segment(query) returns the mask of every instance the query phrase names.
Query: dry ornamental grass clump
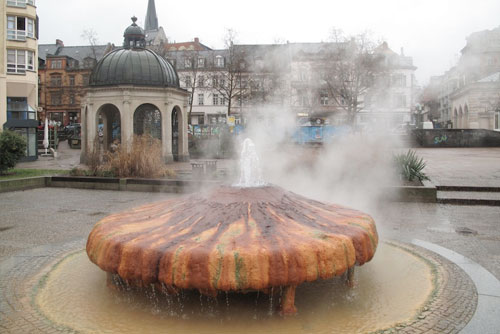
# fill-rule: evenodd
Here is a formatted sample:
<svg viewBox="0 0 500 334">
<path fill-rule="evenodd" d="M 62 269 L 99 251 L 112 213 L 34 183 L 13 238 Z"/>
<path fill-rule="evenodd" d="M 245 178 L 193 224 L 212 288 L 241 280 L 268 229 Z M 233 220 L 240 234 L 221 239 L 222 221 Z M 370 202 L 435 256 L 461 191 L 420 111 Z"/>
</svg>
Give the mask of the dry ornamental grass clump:
<svg viewBox="0 0 500 334">
<path fill-rule="evenodd" d="M 165 166 L 162 155 L 162 148 L 161 141 L 148 135 L 137 136 L 136 134 L 133 139 L 132 144 L 129 150 L 123 145 L 118 145 L 114 151 L 106 153 L 103 169 L 112 171 L 115 177 L 134 177 L 153 178 L 166 176 L 172 173 Z"/>
</svg>

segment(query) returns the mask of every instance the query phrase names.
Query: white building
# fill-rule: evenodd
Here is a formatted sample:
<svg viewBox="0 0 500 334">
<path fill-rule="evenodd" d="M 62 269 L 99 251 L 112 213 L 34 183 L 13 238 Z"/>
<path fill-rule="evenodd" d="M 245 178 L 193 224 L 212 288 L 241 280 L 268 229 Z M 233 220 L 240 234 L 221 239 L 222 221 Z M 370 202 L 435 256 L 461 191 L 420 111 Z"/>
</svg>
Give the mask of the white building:
<svg viewBox="0 0 500 334">
<path fill-rule="evenodd" d="M 37 46 L 38 26 L 36 9 L 34 0 L 2 0 L 0 4 L 0 131 L 5 128 L 13 130 L 24 136 L 27 140 L 27 160 L 37 159 L 37 149 L 36 128 L 38 124 L 36 118 L 36 111 L 38 104 Z"/>
</svg>

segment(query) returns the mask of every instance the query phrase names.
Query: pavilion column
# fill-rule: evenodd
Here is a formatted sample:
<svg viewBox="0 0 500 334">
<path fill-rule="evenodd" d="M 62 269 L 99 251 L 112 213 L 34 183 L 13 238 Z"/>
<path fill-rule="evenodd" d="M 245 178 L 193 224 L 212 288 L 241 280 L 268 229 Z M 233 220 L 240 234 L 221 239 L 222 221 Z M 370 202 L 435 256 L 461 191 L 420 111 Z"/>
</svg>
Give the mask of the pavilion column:
<svg viewBox="0 0 500 334">
<path fill-rule="evenodd" d="M 96 117 L 96 112 L 94 109 L 94 105 L 95 104 L 91 103 L 87 105 L 86 120 L 86 125 L 85 125 L 87 132 L 87 136 L 86 140 L 87 146 L 87 152 L 85 152 L 86 156 L 91 151 L 92 151 L 94 146 L 93 145 L 96 135 L 97 122 Z"/>
<path fill-rule="evenodd" d="M 161 109 L 162 125 L 162 153 L 165 163 L 173 162 L 172 147 L 172 128 L 171 117 L 172 111 L 171 106 L 167 101 Z"/>
<path fill-rule="evenodd" d="M 127 151 L 129 151 L 131 147 L 133 138 L 133 113 L 131 110 L 131 104 L 129 100 L 124 100 L 122 110 L 120 110 L 121 124 L 121 143 L 122 147 L 126 147 Z"/>
<path fill-rule="evenodd" d="M 179 115 L 178 113 L 179 121 L 179 161 L 188 161 L 190 160 L 189 156 L 188 145 L 188 128 L 187 113 L 186 108 L 182 108 L 181 107 Z"/>
<path fill-rule="evenodd" d="M 81 106 L 81 115 L 80 113 L 81 121 L 81 131 L 80 129 L 81 137 L 81 146 L 80 163 L 85 163 L 87 158 L 86 155 L 88 145 L 87 144 L 87 128 L 88 130 L 87 123 L 87 104 Z"/>
</svg>

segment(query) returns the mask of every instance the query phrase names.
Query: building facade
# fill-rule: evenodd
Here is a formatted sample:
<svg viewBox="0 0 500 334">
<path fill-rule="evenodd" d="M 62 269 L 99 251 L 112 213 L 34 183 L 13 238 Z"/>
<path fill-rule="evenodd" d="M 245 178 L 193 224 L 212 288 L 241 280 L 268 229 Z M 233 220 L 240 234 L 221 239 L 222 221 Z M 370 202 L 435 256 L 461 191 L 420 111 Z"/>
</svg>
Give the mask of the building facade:
<svg viewBox="0 0 500 334">
<path fill-rule="evenodd" d="M 37 141 L 36 137 L 38 97 L 37 57 L 38 45 L 38 20 L 34 0 L 7 0 L 1 2 L 0 9 L 0 129 L 11 129 L 21 134 L 27 141 L 27 159 L 37 159 Z"/>
<path fill-rule="evenodd" d="M 229 49 L 220 50 L 175 49 L 171 48 L 165 55 L 179 73 L 181 86 L 191 92 L 191 125 L 224 123 L 229 120 L 228 112 L 231 116 L 231 123 L 244 123 L 244 120 L 264 107 L 275 107 L 292 114 L 299 118 L 313 119 L 318 122 L 339 125 L 346 123 L 346 113 L 338 98 L 334 98 L 326 88 L 325 83 L 321 76 L 325 69 L 325 49 L 331 47 L 332 43 L 288 43 L 273 45 L 234 45 Z M 383 44 L 377 49 L 383 56 L 388 69 L 384 74 L 384 81 L 388 83 L 383 97 L 374 93 L 375 89 L 359 97 L 362 108 L 356 117 L 356 125 L 371 125 L 377 123 L 386 127 L 412 121 L 412 113 L 415 102 L 415 68 L 411 58 L 394 52 L 388 48 L 387 44 Z"/>
<path fill-rule="evenodd" d="M 437 92 L 437 99 L 440 117 L 436 123 L 439 127 L 456 128 L 477 128 L 493 130 L 500 130 L 499 120 L 500 116 L 500 84 L 499 80 L 500 66 L 500 26 L 494 29 L 476 32 L 466 38 L 466 45 L 461 51 L 461 56 L 456 66 L 452 67 L 442 75 L 432 78 L 432 85 Z M 436 101 L 427 101 L 428 104 Z"/>
<path fill-rule="evenodd" d="M 69 124 L 81 122 L 81 106 L 82 98 L 88 86 L 90 74 L 94 66 L 104 55 L 113 50 L 114 46 L 110 44 L 106 45 L 82 46 L 70 46 L 66 47 L 62 41 L 56 40 L 56 44 L 40 44 L 38 48 L 39 50 L 39 117 L 44 120 L 46 118 L 65 126 Z"/>
</svg>

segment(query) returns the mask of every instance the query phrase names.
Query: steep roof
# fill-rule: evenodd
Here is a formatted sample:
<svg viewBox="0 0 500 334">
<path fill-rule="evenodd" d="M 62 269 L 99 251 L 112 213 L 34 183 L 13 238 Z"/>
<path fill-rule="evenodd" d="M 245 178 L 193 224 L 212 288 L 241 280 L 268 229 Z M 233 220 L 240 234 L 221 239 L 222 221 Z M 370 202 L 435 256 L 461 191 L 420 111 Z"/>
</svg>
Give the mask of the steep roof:
<svg viewBox="0 0 500 334">
<path fill-rule="evenodd" d="M 39 58 L 45 61 L 48 55 L 57 56 L 65 56 L 70 57 L 81 62 L 86 58 L 96 58 L 97 61 L 101 59 L 105 54 L 107 52 L 113 49 L 113 45 L 109 44 L 105 45 L 87 46 L 64 46 L 52 44 L 38 44 L 38 58 Z"/>
</svg>

